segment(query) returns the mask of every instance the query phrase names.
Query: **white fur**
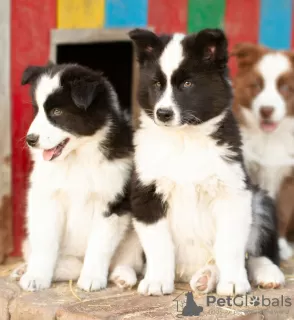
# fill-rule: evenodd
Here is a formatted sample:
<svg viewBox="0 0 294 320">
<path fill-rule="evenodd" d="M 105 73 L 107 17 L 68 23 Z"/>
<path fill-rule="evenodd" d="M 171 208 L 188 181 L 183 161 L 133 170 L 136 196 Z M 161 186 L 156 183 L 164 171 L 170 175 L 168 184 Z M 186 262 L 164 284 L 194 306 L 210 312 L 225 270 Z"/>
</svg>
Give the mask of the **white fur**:
<svg viewBox="0 0 294 320">
<path fill-rule="evenodd" d="M 60 80 L 61 72 L 57 73 L 52 77 L 50 74 L 44 74 L 38 81 L 36 93 L 35 97 L 36 99 L 37 105 L 40 107 L 44 106 L 44 104 L 49 96 L 59 89 L 60 89 Z"/>
<path fill-rule="evenodd" d="M 39 135 L 39 140 L 38 140 L 40 148 L 38 149 L 31 149 L 32 158 L 36 161 L 41 159 L 43 150 L 53 148 L 63 141 L 66 138 L 71 138 L 70 145 L 78 140 L 70 134 L 53 125 L 49 122 L 44 109 L 44 104 L 49 96 L 59 89 L 60 89 L 60 78 L 61 74 L 57 73 L 54 77 L 46 74 L 39 79 L 35 93 L 35 96 L 38 108 L 38 112 L 36 116 L 31 124 L 27 134 L 32 134 Z M 58 160 L 63 159 L 68 152 L 70 152 L 70 149 L 74 149 L 74 146 L 70 147 L 67 146 Z"/>
<path fill-rule="evenodd" d="M 130 223 L 130 215 L 124 215 L 120 217 L 114 214 L 109 217 L 103 216 L 108 210 L 108 204 L 115 200 L 116 196 L 122 193 L 132 167 L 132 158 L 127 158 L 118 160 L 108 161 L 97 147 L 104 139 L 110 127 L 107 125 L 93 136 L 78 138 L 50 124 L 46 117 L 43 106 L 47 96 L 58 89 L 59 74 L 50 79 L 44 75 L 39 82 L 36 91 L 36 98 L 38 103 L 39 111 L 28 132 L 40 135 L 40 147 L 32 149 L 33 158 L 35 163 L 30 179 L 30 188 L 28 192 L 27 222 L 29 251 L 27 259 L 28 264 L 26 273 L 21 277 L 20 284 L 23 289 L 33 291 L 50 287 L 52 279 L 61 280 L 76 279 L 77 275 L 81 272 L 78 282 L 80 288 L 88 291 L 101 289 L 106 286 L 109 269 L 113 255 L 119 248 L 119 244 L 124 237 L 134 237 L 133 232 L 129 231 Z M 61 156 L 52 161 L 44 161 L 42 157 L 42 149 L 52 148 L 66 138 L 70 138 L 70 142 L 66 146 Z M 120 264 L 121 259 L 126 266 L 138 265 L 137 257 L 127 259 L 120 253 L 120 258 L 116 257 L 116 265 Z M 135 254 L 139 251 L 134 247 L 126 247 L 126 251 L 132 249 Z M 77 262 L 84 259 L 82 270 L 77 270 L 82 266 Z M 69 270 L 64 270 L 67 265 Z M 138 241 L 134 243 L 139 245 Z"/>
<path fill-rule="evenodd" d="M 170 121 L 169 125 L 175 125 L 179 124 L 180 120 L 180 112 L 173 95 L 173 92 L 171 83 L 171 79 L 173 72 L 177 69 L 184 58 L 183 53 L 183 48 L 181 44 L 182 39 L 184 38 L 184 34 L 175 34 L 164 50 L 160 58 L 159 63 L 162 71 L 166 77 L 166 88 L 158 102 L 156 104 L 154 110 L 154 116 L 156 123 L 160 124 L 162 122 L 156 117 L 156 113 L 159 108 L 166 109 L 171 109 L 174 113 L 174 118 Z"/>
<path fill-rule="evenodd" d="M 239 164 L 230 164 L 222 158 L 232 154 L 226 146 L 217 146 L 216 141 L 209 136 L 216 128 L 216 124 L 223 118 L 224 114 L 198 126 L 165 127 L 156 125 L 153 121 L 142 112 L 141 120 L 142 124 L 135 137 L 135 144 L 136 148 L 135 157 L 136 169 L 142 183 L 148 185 L 155 181 L 157 190 L 169 204 L 167 219 L 175 248 L 176 264 L 176 279 L 182 281 L 190 281 L 195 272 L 204 266 L 209 259 L 214 258 L 220 271 L 220 285 L 218 289 L 218 293 L 231 294 L 235 283 L 237 293 L 245 293 L 250 287 L 247 278 L 244 263 L 245 248 L 251 224 L 251 193 L 245 190 L 244 179 L 244 172 Z M 152 245 L 149 238 L 149 244 L 142 242 L 147 258 L 147 275 L 151 263 L 158 266 L 163 264 L 161 256 L 162 248 L 157 246 L 162 236 L 158 233 L 155 237 L 155 225 Z M 152 227 L 142 225 L 138 232 L 140 237 Z M 145 249 L 150 244 L 155 252 L 149 256 Z M 161 277 L 163 272 L 161 267 L 155 277 Z M 170 274 L 166 270 L 165 275 Z"/>
<path fill-rule="evenodd" d="M 256 97 L 252 102 L 252 109 L 256 117 L 259 118 L 260 116 L 259 112 L 261 107 L 269 106 L 274 108 L 274 111 L 271 120 L 275 122 L 278 122 L 282 120 L 286 113 L 286 105 L 285 101 L 281 95 L 278 90 L 277 81 L 280 76 L 291 69 L 291 63 L 288 57 L 281 53 L 270 53 L 263 56 L 257 64 L 256 69 L 261 75 L 263 79 L 263 89 Z"/>
<path fill-rule="evenodd" d="M 169 230 L 167 219 L 162 219 L 156 223 L 149 225 L 134 221 L 134 225 L 138 234 L 147 258 L 147 268 L 145 278 L 140 282 L 138 290 L 141 294 L 148 295 L 155 295 L 168 294 L 173 292 L 174 286 L 175 261 L 174 256 L 174 247 Z"/>
<path fill-rule="evenodd" d="M 285 238 L 279 238 L 278 245 L 279 243 L 279 246 L 280 256 L 282 260 L 287 260 L 291 258 L 293 254 L 293 250 L 292 248 Z"/>
<path fill-rule="evenodd" d="M 248 267 L 249 277 L 252 282 L 256 285 L 263 285 L 261 286 L 269 285 L 278 286 L 284 284 L 285 280 L 284 274 L 282 272 L 279 267 L 272 263 L 268 258 L 264 257 L 250 257 L 248 261 Z"/>
<path fill-rule="evenodd" d="M 264 132 L 260 129 L 255 117 L 250 110 L 243 108 L 242 110 L 248 124 L 247 126 L 241 126 L 243 141 L 244 158 L 246 167 L 250 176 L 255 184 L 256 183 L 263 189 L 268 191 L 270 196 L 276 199 L 277 194 L 284 178 L 290 174 L 294 163 L 294 141 L 293 137 L 294 129 L 294 120 L 289 117 L 285 117 L 274 132 L 268 133 Z"/>
</svg>

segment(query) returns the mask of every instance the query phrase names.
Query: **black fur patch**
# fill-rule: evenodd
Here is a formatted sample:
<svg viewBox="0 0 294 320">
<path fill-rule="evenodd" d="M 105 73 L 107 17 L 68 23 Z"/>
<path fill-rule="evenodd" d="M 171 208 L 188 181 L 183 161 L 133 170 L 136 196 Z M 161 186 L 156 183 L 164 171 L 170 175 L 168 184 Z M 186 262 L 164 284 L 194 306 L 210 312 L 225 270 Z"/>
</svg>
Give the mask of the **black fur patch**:
<svg viewBox="0 0 294 320">
<path fill-rule="evenodd" d="M 240 133 L 239 128 L 232 112 L 231 108 L 228 108 L 224 117 L 220 123 L 218 129 L 211 135 L 213 139 L 217 140 L 217 144 L 220 145 L 228 144 L 230 146 L 230 150 L 232 150 L 235 154 L 236 155 L 231 157 L 231 160 L 240 162 L 243 161 L 242 149 L 242 142 Z"/>
<path fill-rule="evenodd" d="M 167 203 L 164 202 L 158 193 L 155 193 L 155 185 L 143 186 L 140 181 L 137 174 L 134 172 L 132 177 L 131 200 L 132 212 L 135 218 L 139 221 L 149 224 L 155 223 L 157 221 L 166 216 L 167 207 Z"/>
<path fill-rule="evenodd" d="M 131 126 L 125 119 L 121 118 L 117 118 L 115 122 L 114 120 L 106 140 L 101 144 L 100 149 L 104 154 L 107 159 L 110 160 L 128 157 L 133 154 L 133 150 L 134 150 L 132 141 L 133 133 Z M 112 116 L 115 117 L 115 115 Z"/>
<path fill-rule="evenodd" d="M 246 172 L 244 163 L 242 147 L 242 139 L 238 125 L 231 109 L 232 108 L 227 108 L 225 116 L 219 124 L 219 128 L 211 135 L 217 142 L 217 144 L 221 146 L 225 144 L 229 145 L 234 154 L 229 159 L 227 158 L 223 159 L 226 161 L 234 161 L 240 163 L 243 169 L 245 177 L 245 184 L 248 189 L 252 189 L 252 184 L 248 175 Z"/>
<path fill-rule="evenodd" d="M 130 186 L 129 181 L 126 185 L 124 192 L 124 193 L 116 197 L 115 201 L 112 202 L 108 204 L 108 211 L 104 213 L 104 216 L 107 217 L 111 216 L 113 214 L 117 214 L 115 215 L 121 216 L 125 214 L 129 214 L 131 212 L 130 193 Z"/>
<path fill-rule="evenodd" d="M 253 248 L 249 248 L 249 253 L 256 257 L 256 251 L 258 254 L 258 256 L 264 256 L 270 259 L 274 264 L 278 265 L 280 264 L 280 260 L 278 242 L 278 225 L 276 211 L 276 207 L 273 199 L 268 196 L 266 192 L 260 189 L 256 185 L 253 188 L 253 198 L 252 205 L 253 215 L 252 232 L 258 232 L 259 236 L 258 239 L 258 243 L 254 243 Z"/>
<path fill-rule="evenodd" d="M 31 90 L 33 106 L 37 115 L 38 108 L 35 97 L 35 92 L 38 81 L 42 75 L 46 74 L 51 77 L 60 72 L 60 87 L 50 95 L 48 97 L 44 104 L 44 108 L 48 119 L 53 125 L 62 129 L 76 136 L 91 136 L 108 124 L 111 126 L 107 137 L 100 149 L 104 154 L 108 160 L 132 156 L 132 130 L 122 111 L 116 109 L 115 103 L 113 98 L 116 94 L 114 89 L 107 79 L 100 72 L 96 72 L 88 68 L 77 65 L 67 64 L 59 65 L 49 64 L 45 66 L 30 66 L 25 70 L 23 75 L 22 84 L 31 84 Z M 61 113 L 57 117 L 53 111 L 57 109 L 61 110 Z"/>
<path fill-rule="evenodd" d="M 140 29 L 133 29 L 129 34 L 130 37 L 134 42 L 137 55 L 137 59 L 141 66 L 150 61 L 154 61 L 159 58 L 165 47 L 172 37 L 169 35 L 165 35 L 157 36 L 152 32 L 148 30 Z"/>
</svg>

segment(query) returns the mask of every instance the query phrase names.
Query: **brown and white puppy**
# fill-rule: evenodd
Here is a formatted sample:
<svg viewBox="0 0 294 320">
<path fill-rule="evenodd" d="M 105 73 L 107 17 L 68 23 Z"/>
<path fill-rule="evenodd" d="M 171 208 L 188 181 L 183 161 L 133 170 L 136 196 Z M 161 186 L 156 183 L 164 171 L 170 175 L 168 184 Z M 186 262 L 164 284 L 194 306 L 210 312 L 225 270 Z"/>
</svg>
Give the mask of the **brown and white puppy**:
<svg viewBox="0 0 294 320">
<path fill-rule="evenodd" d="M 287 231 L 289 231 L 294 210 L 294 173 L 293 169 L 294 161 L 294 53 L 287 51 L 277 51 L 258 45 L 246 43 L 240 43 L 233 48 L 232 55 L 237 58 L 238 72 L 233 82 L 235 94 L 233 109 L 240 124 L 244 142 L 244 152 L 245 164 L 252 180 L 262 188 L 268 191 L 269 195 L 276 200 L 279 224 L 279 243 L 281 259 L 286 260 L 292 256 L 292 250 L 286 239 Z"/>
</svg>

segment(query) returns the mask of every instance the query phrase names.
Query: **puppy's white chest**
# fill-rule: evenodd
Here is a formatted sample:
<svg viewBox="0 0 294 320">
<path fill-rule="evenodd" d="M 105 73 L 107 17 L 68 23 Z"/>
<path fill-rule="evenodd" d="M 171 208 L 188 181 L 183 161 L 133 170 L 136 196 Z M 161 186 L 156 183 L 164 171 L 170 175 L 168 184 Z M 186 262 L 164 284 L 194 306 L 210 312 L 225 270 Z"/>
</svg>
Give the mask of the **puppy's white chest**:
<svg viewBox="0 0 294 320">
<path fill-rule="evenodd" d="M 77 256 L 83 256 L 85 252 L 89 235 L 92 227 L 93 215 L 104 215 L 108 209 L 108 204 L 114 200 L 118 194 L 122 193 L 126 181 L 127 181 L 130 171 L 131 163 L 131 159 L 122 160 L 118 163 L 112 162 L 102 158 L 95 148 L 94 151 L 86 157 L 70 157 L 64 161 L 52 163 L 42 162 L 36 163 L 31 176 L 32 189 L 36 197 L 39 192 L 49 201 L 56 201 L 60 210 L 60 221 L 63 221 L 64 225 L 63 239 L 61 249 L 66 254 L 71 254 Z"/>
<path fill-rule="evenodd" d="M 165 132 L 155 134 L 149 131 L 142 131 L 137 138 L 138 142 L 136 150 L 136 159 L 137 169 L 143 182 L 150 183 L 156 180 L 160 185 L 164 185 L 166 180 L 176 183 L 183 184 L 187 183 L 200 184 L 204 180 L 221 172 L 223 166 L 223 162 L 214 141 L 209 137 L 197 132 L 177 132 L 173 133 Z"/>
<path fill-rule="evenodd" d="M 279 131 L 270 135 L 266 135 L 262 133 L 253 133 L 248 130 L 243 129 L 242 131 L 244 143 L 243 150 L 244 148 L 244 156 L 246 167 L 252 180 L 262 188 L 268 191 L 270 195 L 275 198 L 279 190 L 281 183 L 285 177 L 291 173 L 294 162 L 294 139 L 291 131 Z"/>
</svg>

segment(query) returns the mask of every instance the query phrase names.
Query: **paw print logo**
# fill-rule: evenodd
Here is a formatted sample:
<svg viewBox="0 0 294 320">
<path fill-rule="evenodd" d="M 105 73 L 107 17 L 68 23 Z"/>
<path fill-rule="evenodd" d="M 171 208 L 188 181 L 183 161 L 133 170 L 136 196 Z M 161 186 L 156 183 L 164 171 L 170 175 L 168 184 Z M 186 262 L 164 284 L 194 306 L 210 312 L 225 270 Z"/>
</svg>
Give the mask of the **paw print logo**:
<svg viewBox="0 0 294 320">
<path fill-rule="evenodd" d="M 260 304 L 259 297 L 253 296 L 250 298 L 250 303 L 249 301 L 250 306 L 258 306 Z"/>
</svg>

